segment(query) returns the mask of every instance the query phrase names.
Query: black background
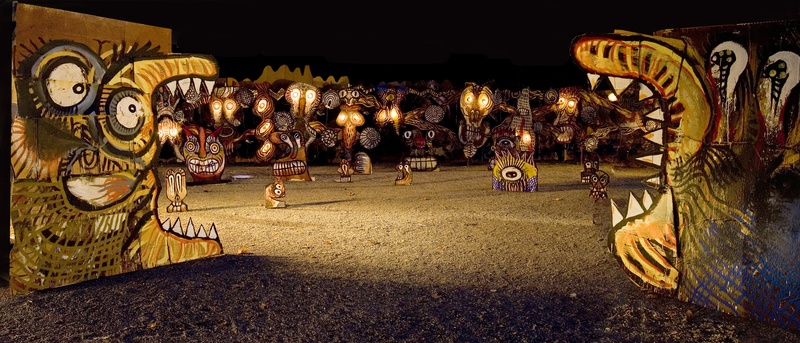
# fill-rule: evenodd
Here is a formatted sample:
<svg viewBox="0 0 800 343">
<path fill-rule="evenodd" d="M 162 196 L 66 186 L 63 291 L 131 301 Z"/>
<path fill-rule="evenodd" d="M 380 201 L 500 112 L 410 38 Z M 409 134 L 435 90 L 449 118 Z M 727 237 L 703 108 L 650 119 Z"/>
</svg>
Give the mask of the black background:
<svg viewBox="0 0 800 343">
<path fill-rule="evenodd" d="M 457 86 L 467 81 L 482 83 L 493 79 L 498 87 L 539 89 L 584 84 L 586 80 L 571 61 L 570 48 L 573 38 L 583 33 L 605 33 L 618 29 L 650 34 L 661 29 L 795 19 L 800 18 L 800 1 L 715 2 L 687 1 L 596 1 L 584 3 L 561 1 L 521 1 L 455 2 L 410 0 L 401 2 L 375 1 L 320 2 L 251 0 L 61 0 L 25 0 L 20 2 L 173 29 L 173 51 L 214 55 L 220 66 L 220 77 L 257 79 L 266 65 L 276 68 L 284 64 L 293 69 L 309 65 L 314 76 L 348 76 L 352 83 L 375 84 L 382 81 L 450 80 Z"/>
</svg>

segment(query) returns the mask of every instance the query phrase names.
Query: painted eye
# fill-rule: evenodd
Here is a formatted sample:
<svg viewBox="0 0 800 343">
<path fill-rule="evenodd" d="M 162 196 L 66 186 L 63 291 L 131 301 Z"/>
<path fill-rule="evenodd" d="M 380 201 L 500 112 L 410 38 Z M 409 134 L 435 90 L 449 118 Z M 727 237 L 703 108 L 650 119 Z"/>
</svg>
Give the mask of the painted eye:
<svg viewBox="0 0 800 343">
<path fill-rule="evenodd" d="M 427 131 L 427 137 L 428 139 L 432 139 L 434 138 L 436 133 L 434 132 L 436 131 L 430 130 L 432 131 Z"/>
<path fill-rule="evenodd" d="M 592 168 L 592 162 L 588 161 L 584 163 L 584 166 L 587 170 L 588 169 Z"/>
<path fill-rule="evenodd" d="M 258 100 L 257 100 L 256 104 L 255 109 L 256 114 L 263 115 L 267 114 L 274 110 L 273 103 L 267 99 L 263 98 L 262 98 Z"/>
<path fill-rule="evenodd" d="M 301 133 L 296 131 L 292 133 L 294 139 L 299 141 L 302 137 Z"/>
<path fill-rule="evenodd" d="M 342 126 L 347 122 L 348 116 L 345 112 L 340 112 L 336 119 L 336 123 L 340 126 Z"/>
<path fill-rule="evenodd" d="M 503 168 L 500 173 L 504 180 L 511 181 L 516 181 L 521 179 L 523 175 L 523 174 L 522 170 L 515 166 L 509 166 L 504 168 Z"/>
<path fill-rule="evenodd" d="M 49 97 L 56 104 L 63 107 L 69 107 L 77 105 L 87 96 L 88 92 L 87 86 L 88 80 L 85 70 L 78 65 L 73 63 L 65 63 L 57 66 L 52 69 L 49 74 L 46 81 L 46 86 Z"/>
<path fill-rule="evenodd" d="M 499 139 L 498 140 L 497 145 L 501 148 L 510 150 L 515 148 L 516 145 L 514 141 L 508 138 L 501 138 Z"/>
<path fill-rule="evenodd" d="M 192 153 L 196 153 L 198 151 L 198 147 L 197 140 L 195 137 L 189 137 L 184 145 L 184 151 Z"/>
<path fill-rule="evenodd" d="M 353 125 L 358 126 L 363 125 L 365 121 L 364 117 L 361 114 L 357 112 L 353 112 L 350 116 L 350 120 Z"/>
<path fill-rule="evenodd" d="M 486 94 L 481 94 L 479 97 L 479 101 L 480 105 L 484 106 L 490 103 L 490 97 Z"/>
<path fill-rule="evenodd" d="M 215 142 L 211 142 L 213 143 L 210 143 L 208 148 L 207 150 L 212 154 L 217 154 L 221 151 L 221 147 L 219 143 Z"/>
<path fill-rule="evenodd" d="M 301 96 L 301 91 L 298 89 L 296 88 L 291 90 L 290 95 L 291 99 L 296 102 L 297 101 L 299 100 Z"/>
<path fill-rule="evenodd" d="M 275 185 L 273 189 L 273 192 L 274 194 L 279 196 L 283 194 L 283 191 L 281 186 L 279 185 Z"/>
<path fill-rule="evenodd" d="M 313 102 L 316 98 L 316 92 L 311 91 L 307 91 L 309 92 L 306 92 L 306 101 L 309 102 Z"/>
<path fill-rule="evenodd" d="M 376 118 L 379 123 L 385 122 L 388 119 L 389 115 L 388 117 L 387 111 L 382 109 L 377 114 Z"/>
<path fill-rule="evenodd" d="M 222 101 L 218 99 L 214 99 L 211 103 L 211 110 L 216 113 L 220 113 L 218 112 L 221 111 L 222 105 Z"/>
<path fill-rule="evenodd" d="M 230 112 L 234 110 L 237 104 L 236 104 L 234 100 L 230 99 L 226 99 L 228 100 L 225 100 L 225 110 Z"/>
<path fill-rule="evenodd" d="M 403 137 L 406 139 L 410 139 L 412 136 L 412 132 L 410 131 L 406 131 L 403 133 Z"/>
<path fill-rule="evenodd" d="M 108 114 L 108 124 L 112 132 L 120 136 L 124 136 L 136 134 L 143 123 L 144 112 L 144 108 L 139 98 L 141 93 L 137 90 L 131 89 L 120 89 L 110 95 L 110 99 L 105 107 Z"/>
<path fill-rule="evenodd" d="M 467 95 L 464 97 L 464 101 L 468 103 L 474 102 L 473 101 L 473 96 L 471 95 Z"/>
</svg>

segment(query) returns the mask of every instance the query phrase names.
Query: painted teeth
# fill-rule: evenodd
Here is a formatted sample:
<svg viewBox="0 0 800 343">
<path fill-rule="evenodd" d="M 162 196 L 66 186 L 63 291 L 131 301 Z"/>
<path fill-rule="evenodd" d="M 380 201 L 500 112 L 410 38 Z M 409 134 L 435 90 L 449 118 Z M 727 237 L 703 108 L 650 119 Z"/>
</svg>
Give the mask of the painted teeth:
<svg viewBox="0 0 800 343">
<path fill-rule="evenodd" d="M 207 160 L 191 159 L 187 162 L 187 166 L 190 172 L 194 174 L 212 173 L 216 173 L 220 168 L 220 164 L 218 160 Z"/>
<path fill-rule="evenodd" d="M 298 161 L 294 161 L 278 162 L 274 163 L 273 168 L 273 176 L 289 176 L 300 175 L 306 172 L 306 164 L 302 161 Z"/>
<path fill-rule="evenodd" d="M 175 223 L 172 225 L 169 218 L 161 223 L 161 226 L 163 230 L 188 239 L 199 238 L 207 238 L 215 240 L 219 237 L 215 226 L 212 222 L 210 229 L 207 230 L 201 225 L 196 229 L 190 217 L 189 221 L 184 229 L 181 224 L 180 218 L 176 218 Z"/>
<path fill-rule="evenodd" d="M 621 94 L 623 90 L 624 90 L 632 83 L 633 79 L 609 76 L 608 78 L 616 94 Z"/>
<path fill-rule="evenodd" d="M 421 171 L 426 171 L 435 170 L 438 165 L 438 161 L 435 157 L 430 156 L 426 157 L 407 157 L 404 159 L 404 163 L 409 164 L 412 170 Z"/>
<path fill-rule="evenodd" d="M 205 84 L 205 88 L 207 91 L 207 93 L 214 89 L 215 82 L 212 80 L 203 80 L 199 78 L 186 78 L 173 81 L 167 83 L 166 86 L 169 90 L 172 96 L 177 96 L 179 93 L 183 95 L 191 91 L 197 94 L 202 94 L 201 89 L 201 84 Z"/>
<path fill-rule="evenodd" d="M 617 226 L 622 220 L 626 220 L 644 213 L 652 207 L 654 203 L 648 191 L 645 190 L 641 202 L 631 193 L 629 193 L 629 197 L 626 214 L 623 216 L 616 203 L 613 199 L 611 199 L 612 211 L 612 226 Z"/>
</svg>

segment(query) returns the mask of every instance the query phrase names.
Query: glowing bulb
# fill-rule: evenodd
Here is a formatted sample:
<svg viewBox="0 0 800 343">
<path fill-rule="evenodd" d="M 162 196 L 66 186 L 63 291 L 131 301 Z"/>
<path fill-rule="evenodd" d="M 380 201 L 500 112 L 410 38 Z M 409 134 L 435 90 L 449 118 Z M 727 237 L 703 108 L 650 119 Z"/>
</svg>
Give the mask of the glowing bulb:
<svg viewBox="0 0 800 343">
<path fill-rule="evenodd" d="M 392 108 L 390 111 L 390 117 L 394 120 L 398 119 L 399 118 L 399 114 L 397 110 L 398 109 Z"/>
<path fill-rule="evenodd" d="M 616 102 L 617 100 L 617 98 L 615 94 L 613 93 L 609 93 L 608 98 L 611 101 Z"/>
<path fill-rule="evenodd" d="M 528 132 L 524 132 L 522 136 L 522 141 L 527 144 L 531 142 L 531 137 L 529 133 Z"/>
</svg>

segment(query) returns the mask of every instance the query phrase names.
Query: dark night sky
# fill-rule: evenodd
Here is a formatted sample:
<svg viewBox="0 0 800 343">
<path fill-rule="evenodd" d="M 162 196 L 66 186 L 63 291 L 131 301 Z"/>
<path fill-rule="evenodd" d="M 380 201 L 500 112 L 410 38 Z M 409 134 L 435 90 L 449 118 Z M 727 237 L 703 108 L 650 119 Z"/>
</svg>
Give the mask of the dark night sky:
<svg viewBox="0 0 800 343">
<path fill-rule="evenodd" d="M 567 1 L 550 1 L 543 5 L 536 1 L 488 1 L 481 5 L 466 1 L 454 2 L 410 0 L 403 2 L 364 1 L 318 2 L 251 0 L 68 0 L 25 0 L 21 2 L 173 29 L 173 51 L 180 52 L 211 54 L 219 60 L 221 76 L 256 79 L 265 65 L 276 67 L 284 63 L 293 68 L 310 64 L 312 73 L 319 76 L 349 76 L 351 81 L 397 81 L 427 79 L 444 79 L 482 82 L 486 79 L 504 78 L 512 83 L 540 86 L 550 82 L 557 86 L 574 82 L 574 72 L 569 50 L 573 37 L 583 33 L 602 33 L 620 29 L 644 33 L 671 28 L 732 24 L 800 18 L 800 1 L 782 1 L 764 0 L 735 5 L 732 1 L 707 2 L 699 1 L 596 1 L 585 4 Z"/>
</svg>

